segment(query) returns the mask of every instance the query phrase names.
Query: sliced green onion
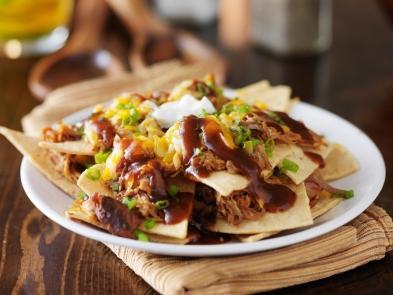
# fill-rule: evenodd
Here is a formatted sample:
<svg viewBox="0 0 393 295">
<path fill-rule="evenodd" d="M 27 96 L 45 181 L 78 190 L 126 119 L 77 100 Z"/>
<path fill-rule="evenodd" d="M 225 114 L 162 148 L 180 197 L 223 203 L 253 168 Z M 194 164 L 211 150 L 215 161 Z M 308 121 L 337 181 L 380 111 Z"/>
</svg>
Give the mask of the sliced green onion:
<svg viewBox="0 0 393 295">
<path fill-rule="evenodd" d="M 251 107 L 249 105 L 245 104 L 241 105 L 239 105 L 236 107 L 236 111 L 243 114 L 247 114 L 251 111 Z"/>
<path fill-rule="evenodd" d="M 234 109 L 234 108 L 233 104 L 227 104 L 225 105 L 221 108 L 220 113 L 224 113 L 227 114 L 231 113 Z"/>
<path fill-rule="evenodd" d="M 156 223 L 155 219 L 152 218 L 148 218 L 150 219 L 145 220 L 143 224 L 144 228 L 147 229 L 152 229 L 156 224 Z"/>
<path fill-rule="evenodd" d="M 208 117 L 206 116 L 211 115 L 204 109 L 202 109 L 201 116 L 202 117 Z"/>
<path fill-rule="evenodd" d="M 354 196 L 354 191 L 352 190 L 348 190 L 346 191 L 341 191 L 332 193 L 332 196 L 335 197 L 339 197 L 347 199 L 353 198 Z"/>
<path fill-rule="evenodd" d="M 99 169 L 93 166 L 87 169 L 86 170 L 86 176 L 91 180 L 95 181 L 100 179 L 101 175 L 101 173 Z"/>
<path fill-rule="evenodd" d="M 274 120 L 281 125 L 285 125 L 284 121 L 281 118 L 281 117 L 274 112 L 272 111 L 266 111 L 266 114 Z"/>
<path fill-rule="evenodd" d="M 135 198 L 134 198 L 127 197 L 123 198 L 122 202 L 129 210 L 133 209 L 136 205 L 137 201 Z"/>
<path fill-rule="evenodd" d="M 120 189 L 120 183 L 118 182 L 112 182 L 110 186 L 111 186 L 112 191 L 118 192 Z"/>
<path fill-rule="evenodd" d="M 246 153 L 252 154 L 254 150 L 254 147 L 261 142 L 259 141 L 261 140 L 255 139 L 253 137 L 253 139 L 246 141 L 243 143 L 243 148 L 248 152 Z"/>
<path fill-rule="evenodd" d="M 88 195 L 81 191 L 80 193 L 79 191 L 78 198 L 84 201 L 88 199 L 89 198 Z"/>
<path fill-rule="evenodd" d="M 168 193 L 169 191 L 170 196 L 175 197 L 177 196 L 180 190 L 176 185 L 170 185 L 169 188 Z"/>
<path fill-rule="evenodd" d="M 160 200 L 155 202 L 155 207 L 159 210 L 165 209 L 165 208 L 169 207 L 170 203 L 169 200 Z"/>
<path fill-rule="evenodd" d="M 280 171 L 282 172 L 288 171 L 296 173 L 298 171 L 299 167 L 296 163 L 290 160 L 285 158 L 282 162 Z"/>
<path fill-rule="evenodd" d="M 270 139 L 267 140 L 264 144 L 264 149 L 266 154 L 270 159 L 273 155 L 273 152 L 275 144 L 274 140 L 270 138 Z"/>
<path fill-rule="evenodd" d="M 137 240 L 142 241 L 148 242 L 149 240 L 149 239 L 148 235 L 147 235 L 141 231 L 137 229 L 134 232 L 134 234 L 137 239 Z"/>
<path fill-rule="evenodd" d="M 198 156 L 202 154 L 203 153 L 201 149 L 199 148 L 195 148 L 194 151 L 194 155 Z"/>
<path fill-rule="evenodd" d="M 106 159 L 107 159 L 111 152 L 111 151 L 102 151 L 100 152 L 96 154 L 95 154 L 94 158 L 96 163 L 99 164 L 105 163 Z"/>
</svg>

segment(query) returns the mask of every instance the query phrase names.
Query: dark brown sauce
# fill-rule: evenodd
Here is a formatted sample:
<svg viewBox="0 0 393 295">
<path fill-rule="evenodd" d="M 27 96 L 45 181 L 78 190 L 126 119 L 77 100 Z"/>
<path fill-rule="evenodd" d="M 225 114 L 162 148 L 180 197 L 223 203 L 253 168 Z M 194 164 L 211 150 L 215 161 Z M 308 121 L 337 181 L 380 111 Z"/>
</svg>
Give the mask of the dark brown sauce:
<svg viewBox="0 0 393 295">
<path fill-rule="evenodd" d="M 165 209 L 164 208 L 165 216 L 165 223 L 168 224 L 175 224 L 189 218 L 191 215 L 192 210 L 193 206 L 193 201 L 194 195 L 191 193 L 186 192 L 182 192 L 177 195 L 176 199 L 171 198 L 171 202 L 169 207 Z"/>
<path fill-rule="evenodd" d="M 303 153 L 315 163 L 318 164 L 319 168 L 321 168 L 325 167 L 325 162 L 321 155 L 318 154 L 313 152 L 306 151 Z"/>
<path fill-rule="evenodd" d="M 115 138 L 116 133 L 115 129 L 109 120 L 105 118 L 101 117 L 96 117 L 98 118 L 92 118 L 91 120 L 92 124 L 94 127 L 105 148 L 111 148 L 113 144 L 114 136 Z"/>
<path fill-rule="evenodd" d="M 208 231 L 202 228 L 196 226 L 190 225 L 188 229 L 188 238 L 190 238 L 190 240 L 189 244 L 199 245 L 203 245 L 220 244 L 228 242 L 232 239 L 232 236 L 228 234 L 219 233 L 213 232 Z"/>
<path fill-rule="evenodd" d="M 280 118 L 284 123 L 284 124 L 288 126 L 292 132 L 299 134 L 305 142 L 309 144 L 313 144 L 314 143 L 314 139 L 313 135 L 309 129 L 301 122 L 293 119 L 283 112 L 275 112 Z"/>
<path fill-rule="evenodd" d="M 251 158 L 247 152 L 240 148 L 230 149 L 224 142 L 221 136 L 221 131 L 220 127 L 215 121 L 211 120 L 198 118 L 194 116 L 189 116 L 184 118 L 182 131 L 183 141 L 188 156 L 200 143 L 194 140 L 197 136 L 199 140 L 199 132 L 197 127 L 200 127 L 202 131 L 202 137 L 206 147 L 222 159 L 232 162 L 239 171 L 244 175 L 249 178 L 250 183 L 247 189 L 249 193 L 262 199 L 265 205 L 265 209 L 270 212 L 275 212 L 287 210 L 293 205 L 296 199 L 296 194 L 286 186 L 275 184 L 269 184 L 260 178 L 261 170 L 258 164 Z M 205 177 L 200 175 L 200 177 Z"/>
<path fill-rule="evenodd" d="M 196 148 L 200 147 L 201 143 L 201 142 L 198 131 L 200 128 L 200 121 L 195 118 L 197 117 L 190 116 L 186 118 L 185 118 L 182 123 L 181 125 L 180 134 L 183 139 L 183 144 L 185 149 L 185 153 L 183 157 L 183 160 L 184 164 L 188 164 L 190 160 L 193 155 Z"/>
</svg>

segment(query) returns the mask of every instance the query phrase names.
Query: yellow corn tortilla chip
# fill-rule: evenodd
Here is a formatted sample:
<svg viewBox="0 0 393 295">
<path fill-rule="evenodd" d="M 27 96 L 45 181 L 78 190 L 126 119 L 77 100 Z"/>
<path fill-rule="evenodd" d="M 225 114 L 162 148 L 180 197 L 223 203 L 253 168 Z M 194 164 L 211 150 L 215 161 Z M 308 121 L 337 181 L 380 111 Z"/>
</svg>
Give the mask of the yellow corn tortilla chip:
<svg viewBox="0 0 393 295">
<path fill-rule="evenodd" d="M 73 204 L 71 208 L 66 212 L 66 216 L 73 219 L 85 222 L 101 229 L 106 230 L 105 226 L 104 226 L 97 220 L 93 214 L 86 213 L 85 211 L 81 209 L 82 200 L 77 199 Z M 159 234 L 150 233 L 148 234 L 150 241 L 162 243 L 179 244 L 184 244 L 188 243 L 190 239 L 188 237 L 180 238 L 159 235 Z M 146 232 L 146 228 L 142 230 Z"/>
<path fill-rule="evenodd" d="M 251 221 L 244 221 L 239 225 L 234 225 L 230 224 L 223 219 L 217 217 L 216 223 L 208 228 L 209 230 L 217 232 L 236 234 L 252 234 L 265 232 L 280 231 L 286 229 L 291 229 L 312 224 L 312 220 L 311 211 L 309 205 L 309 201 L 304 184 L 302 184 L 295 187 L 295 191 L 297 195 L 296 201 L 292 207 L 286 211 L 274 213 L 266 212 L 259 220 Z"/>
<path fill-rule="evenodd" d="M 107 187 L 103 181 L 101 179 L 93 180 L 88 177 L 88 170 L 85 170 L 80 176 L 78 179 L 77 183 L 81 190 L 89 196 L 90 196 L 97 192 L 98 193 L 102 195 L 109 196 L 113 196 L 113 191 Z M 97 164 L 90 167 L 92 169 L 97 169 L 101 175 L 105 167 L 105 164 Z"/>
<path fill-rule="evenodd" d="M 336 206 L 342 201 L 343 201 L 343 198 L 332 197 L 330 198 L 321 198 L 315 205 L 311 210 L 312 218 L 315 219 L 320 216 L 324 214 Z M 245 242 L 245 243 L 258 241 L 272 236 L 277 234 L 281 232 L 282 231 L 275 231 L 271 232 L 262 232 L 257 234 L 249 235 L 237 235 L 237 237 L 241 242 Z"/>
<path fill-rule="evenodd" d="M 329 181 L 341 178 L 346 176 L 355 172 L 359 169 L 359 165 L 357 161 L 347 149 L 341 145 L 335 144 L 333 149 L 331 153 L 327 157 L 325 161 L 326 164 L 325 167 L 320 170 L 322 178 Z"/>
<path fill-rule="evenodd" d="M 342 201 L 343 201 L 343 198 L 335 197 L 331 197 L 329 198 L 320 198 L 316 204 L 311 209 L 312 218 L 315 219 L 320 216 L 324 214 L 336 206 Z M 272 232 L 262 232 L 257 234 L 249 235 L 237 235 L 237 238 L 242 242 L 253 242 L 264 239 L 277 234 L 281 232 L 279 231 L 276 231 Z"/>
<path fill-rule="evenodd" d="M 228 196 L 234 191 L 243 189 L 247 187 L 249 183 L 248 179 L 241 175 L 237 174 L 232 174 L 226 171 L 218 171 L 210 173 L 208 177 L 200 177 L 196 176 L 197 180 L 202 183 L 212 188 L 217 191 L 220 195 L 224 196 Z"/>
<path fill-rule="evenodd" d="M 157 223 L 153 228 L 149 229 L 144 228 L 141 224 L 140 229 L 145 232 L 159 235 L 171 237 L 179 239 L 185 239 L 187 235 L 188 227 L 188 221 L 187 219 L 175 224 L 167 224 Z M 101 179 L 95 180 L 91 180 L 87 175 L 87 170 L 85 170 L 80 176 L 78 180 L 78 185 L 86 194 L 90 196 L 96 192 L 106 196 L 113 196 L 113 192 L 109 189 Z M 194 192 L 195 187 L 194 183 L 183 178 L 175 178 L 170 181 L 170 184 L 176 184 L 181 192 Z M 105 167 L 105 164 L 97 164 L 91 167 L 93 169 L 98 169 L 102 173 Z M 75 211 L 71 207 L 71 212 Z M 84 209 L 80 208 L 79 207 L 79 211 Z M 84 214 L 79 212 L 78 212 L 78 214 Z"/>
<path fill-rule="evenodd" d="M 93 149 L 93 145 L 82 140 L 77 140 L 79 141 L 75 141 L 57 142 L 58 143 L 51 142 L 41 141 L 38 143 L 39 147 L 56 151 L 68 154 L 77 155 L 81 155 L 94 156 L 96 152 Z"/>
<path fill-rule="evenodd" d="M 80 190 L 77 184 L 67 179 L 60 171 L 56 170 L 54 162 L 56 159 L 57 155 L 50 151 L 39 147 L 39 138 L 28 136 L 21 132 L 13 130 L 0 126 L 0 134 L 4 135 L 25 157 L 27 157 L 32 164 L 49 180 L 69 195 L 76 198 L 79 194 Z"/>
<path fill-rule="evenodd" d="M 235 92 L 238 97 L 242 100 L 249 104 L 254 105 L 260 103 L 264 104 L 269 109 L 273 111 L 281 111 L 286 112 L 290 109 L 290 104 L 291 88 L 287 86 L 281 85 L 275 86 L 271 86 L 269 82 L 265 80 L 258 82 L 236 90 Z"/>
<path fill-rule="evenodd" d="M 303 150 L 299 147 L 294 145 L 290 147 L 292 152 L 284 158 L 293 162 L 298 165 L 298 169 L 296 172 L 287 170 L 283 173 L 285 174 L 297 185 L 301 183 L 306 179 L 318 168 L 318 164 L 317 164 L 304 154 Z M 281 169 L 283 161 L 278 165 Z"/>
</svg>

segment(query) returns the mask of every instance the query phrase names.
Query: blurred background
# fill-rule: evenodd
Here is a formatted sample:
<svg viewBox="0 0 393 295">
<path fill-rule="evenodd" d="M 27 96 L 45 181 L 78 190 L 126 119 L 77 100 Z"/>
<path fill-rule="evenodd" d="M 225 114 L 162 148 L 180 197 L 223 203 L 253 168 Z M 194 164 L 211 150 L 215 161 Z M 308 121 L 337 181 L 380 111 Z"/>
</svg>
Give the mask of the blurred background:
<svg viewBox="0 0 393 295">
<path fill-rule="evenodd" d="M 393 2 L 389 0 L 165 0 L 142 1 L 144 0 L 0 0 L 0 84 L 18 81 L 20 91 L 28 89 L 27 93 L 21 93 L 9 100 L 10 104 L 32 95 L 40 101 L 52 90 L 70 83 L 100 76 L 114 76 L 129 72 L 143 71 L 149 65 L 176 58 L 185 63 L 211 62 L 211 69 L 230 86 L 237 87 L 262 79 L 270 80 L 272 84 L 287 84 L 293 87 L 294 95 L 328 108 L 334 108 L 334 102 L 345 105 L 346 96 L 356 96 L 359 103 L 366 105 L 384 89 L 391 97 L 392 87 L 391 81 L 377 80 L 386 87 L 373 87 L 372 83 L 379 75 L 392 76 L 392 56 L 393 50 L 392 25 Z M 353 94 L 350 86 L 343 93 L 339 90 L 344 84 L 373 88 L 365 97 L 359 87 Z M 343 116 L 356 115 L 356 104 L 339 109 Z"/>
<path fill-rule="evenodd" d="M 0 124 L 20 131 L 22 118 L 43 101 L 49 92 L 61 86 L 91 78 L 104 76 L 119 77 L 128 73 L 142 74 L 150 65 L 176 58 L 185 63 L 204 63 L 207 72 L 212 71 L 230 87 L 239 87 L 264 79 L 269 80 L 273 85 L 284 84 L 291 86 L 294 96 L 332 111 L 350 121 L 367 133 L 382 151 L 387 167 L 386 183 L 376 203 L 393 214 L 393 16 L 393 0 L 103 0 L 0 0 Z M 46 285 L 48 293 L 59 293 L 65 282 L 53 277 L 65 276 L 69 289 L 97 288 L 102 285 L 108 290 L 131 290 L 141 285 L 141 281 L 132 284 L 125 278 L 128 274 L 119 263 L 113 273 L 114 279 L 107 279 L 106 269 L 99 264 L 94 268 L 96 257 L 102 258 L 108 253 L 94 248 L 98 256 L 91 255 L 92 248 L 84 240 L 71 238 L 69 231 L 60 229 L 32 209 L 33 205 L 25 197 L 18 179 L 20 154 L 0 137 L 0 159 L 3 169 L 0 173 L 0 186 L 5 197 L 11 196 L 5 203 L 1 228 L 9 239 L 2 242 L 10 250 L 5 254 L 5 269 L 14 271 L 4 272 L 3 288 L 13 288 L 20 264 L 20 240 L 14 231 L 32 221 L 28 242 L 39 246 L 39 253 L 26 251 L 23 261 L 31 262 L 31 257 L 47 257 L 44 268 L 50 273 Z M 373 293 L 369 290 L 385 290 L 391 286 L 392 270 L 392 256 L 388 255 L 385 259 L 334 277 L 281 291 L 274 294 L 313 293 L 322 294 L 359 292 L 363 294 Z M 75 268 L 69 267 L 68 274 L 62 273 L 67 245 L 62 238 L 70 240 L 71 244 L 86 250 L 88 255 L 71 254 L 71 258 L 92 280 L 75 279 Z M 40 279 L 31 268 L 23 287 L 32 291 Z M 45 241 L 58 231 L 62 237 L 50 244 Z M 39 105 L 33 114 L 37 117 L 42 116 Z M 37 234 L 43 229 L 44 236 Z"/>
</svg>

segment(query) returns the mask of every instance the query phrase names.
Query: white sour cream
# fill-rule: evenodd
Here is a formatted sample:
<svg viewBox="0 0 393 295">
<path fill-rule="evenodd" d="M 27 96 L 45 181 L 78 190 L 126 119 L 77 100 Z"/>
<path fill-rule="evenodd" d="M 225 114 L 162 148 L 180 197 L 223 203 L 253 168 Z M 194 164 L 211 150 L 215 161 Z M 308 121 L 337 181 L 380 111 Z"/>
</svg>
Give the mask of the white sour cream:
<svg viewBox="0 0 393 295">
<path fill-rule="evenodd" d="M 168 128 L 170 127 L 185 116 L 191 115 L 200 116 L 204 111 L 210 114 L 216 112 L 215 108 L 211 102 L 207 97 L 203 97 L 201 100 L 197 100 L 193 95 L 187 94 L 177 101 L 169 102 L 162 104 L 150 115 L 158 122 L 162 128 Z"/>
</svg>

